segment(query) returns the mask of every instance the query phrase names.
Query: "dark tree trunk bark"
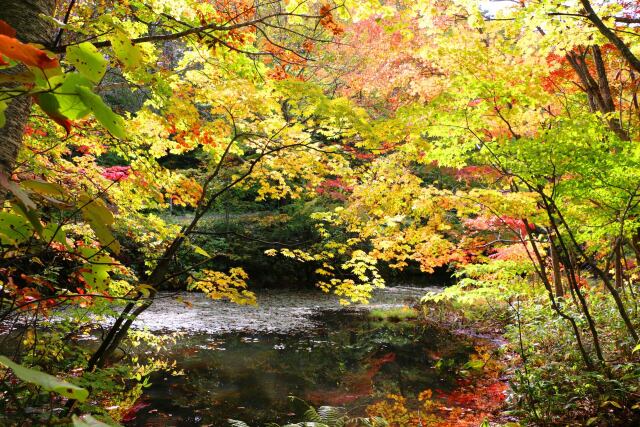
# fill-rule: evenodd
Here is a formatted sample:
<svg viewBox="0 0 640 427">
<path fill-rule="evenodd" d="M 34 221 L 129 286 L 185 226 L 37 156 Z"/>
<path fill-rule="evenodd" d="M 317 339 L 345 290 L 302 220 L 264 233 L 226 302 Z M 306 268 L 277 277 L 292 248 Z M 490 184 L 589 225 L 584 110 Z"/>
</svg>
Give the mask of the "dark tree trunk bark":
<svg viewBox="0 0 640 427">
<path fill-rule="evenodd" d="M 17 32 L 17 38 L 25 42 L 35 42 L 49 46 L 53 35 L 53 25 L 40 17 L 40 13 L 52 17 L 55 6 L 55 0 L 3 0 L 0 9 L 0 18 L 13 27 Z M 26 96 L 21 96 L 12 100 L 5 111 L 6 123 L 4 127 L 0 129 L 0 172 L 9 175 L 14 167 L 17 156 L 22 143 L 22 137 L 28 118 L 31 106 L 31 98 Z M 0 200 L 4 197 L 0 193 Z"/>
<path fill-rule="evenodd" d="M 606 120 L 611 130 L 623 140 L 630 140 L 629 134 L 623 127 L 619 118 L 614 117 L 610 114 L 615 112 L 615 105 L 613 101 L 604 63 L 602 57 L 600 48 L 594 44 L 591 50 L 597 76 L 597 81 L 592 75 L 586 60 L 586 52 L 578 53 L 574 52 L 570 52 L 565 56 L 569 62 L 581 81 L 582 87 L 588 97 L 590 107 L 593 112 L 598 111 L 608 116 Z"/>
<path fill-rule="evenodd" d="M 563 311 L 556 301 L 551 284 L 548 279 L 544 260 L 537 246 L 535 238 L 532 235 L 532 229 L 529 223 L 526 219 L 522 219 L 533 250 L 537 264 L 534 262 L 536 273 L 542 282 L 546 290 L 553 309 L 558 315 L 569 322 L 573 330 L 577 346 L 582 356 L 583 361 L 588 370 L 593 371 L 595 366 L 583 343 L 579 327 L 575 319 Z"/>
<path fill-rule="evenodd" d="M 615 244 L 614 257 L 615 275 L 615 279 L 614 283 L 616 288 L 623 289 L 623 276 L 622 253 L 622 245 L 623 241 L 622 238 L 618 238 Z"/>
</svg>

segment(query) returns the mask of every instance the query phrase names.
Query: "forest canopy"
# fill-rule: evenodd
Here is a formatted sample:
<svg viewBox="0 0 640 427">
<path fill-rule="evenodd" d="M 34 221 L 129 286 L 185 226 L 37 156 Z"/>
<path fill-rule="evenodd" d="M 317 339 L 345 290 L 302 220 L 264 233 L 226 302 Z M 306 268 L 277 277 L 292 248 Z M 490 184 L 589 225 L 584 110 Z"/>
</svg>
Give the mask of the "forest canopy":
<svg viewBox="0 0 640 427">
<path fill-rule="evenodd" d="M 135 330 L 136 319 L 169 291 L 201 292 L 209 298 L 244 305 L 257 304 L 254 286 L 301 281 L 337 296 L 341 305 L 367 303 L 376 291 L 399 280 L 446 276 L 447 287 L 427 294 L 418 305 L 423 316 L 463 319 L 478 328 L 496 322 L 509 355 L 509 400 L 503 409 L 524 425 L 633 425 L 640 415 L 638 310 L 640 249 L 640 13 L 637 2 L 624 0 L 514 1 L 442 0 L 397 1 L 233 0 L 5 0 L 0 11 L 0 386 L 0 425 L 124 424 L 151 372 L 175 370 L 171 361 L 152 356 L 142 365 L 130 350 L 142 342 L 159 349 L 169 338 Z M 423 425 L 420 416 L 394 421 L 388 410 L 370 411 L 393 425 Z M 91 332 L 97 337 L 96 346 L 83 345 L 81 336 Z"/>
</svg>

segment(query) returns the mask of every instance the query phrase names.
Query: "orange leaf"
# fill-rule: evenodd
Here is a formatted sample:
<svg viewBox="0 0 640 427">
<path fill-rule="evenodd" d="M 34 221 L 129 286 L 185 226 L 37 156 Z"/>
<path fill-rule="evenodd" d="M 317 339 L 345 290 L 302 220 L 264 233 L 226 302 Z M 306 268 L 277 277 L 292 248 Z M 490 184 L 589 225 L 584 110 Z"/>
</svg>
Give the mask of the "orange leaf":
<svg viewBox="0 0 640 427">
<path fill-rule="evenodd" d="M 8 36 L 14 38 L 16 37 L 16 30 L 3 20 L 0 19 L 0 34 Z"/>
<path fill-rule="evenodd" d="M 31 45 L 23 43 L 16 39 L 0 33 L 0 53 L 14 60 L 22 62 L 26 65 L 45 69 L 56 68 L 58 65 L 58 60 L 55 58 L 50 58 L 47 53 Z"/>
</svg>

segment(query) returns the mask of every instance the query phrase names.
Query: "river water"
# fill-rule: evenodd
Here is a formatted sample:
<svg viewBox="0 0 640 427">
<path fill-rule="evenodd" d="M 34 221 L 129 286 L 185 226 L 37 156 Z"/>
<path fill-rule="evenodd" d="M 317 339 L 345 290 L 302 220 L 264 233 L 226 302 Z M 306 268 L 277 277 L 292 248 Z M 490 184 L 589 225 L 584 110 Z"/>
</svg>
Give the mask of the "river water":
<svg viewBox="0 0 640 427">
<path fill-rule="evenodd" d="M 177 362 L 177 368 L 184 371 L 184 375 L 173 376 L 163 373 L 151 375 L 151 386 L 145 389 L 134 410 L 124 418 L 127 426 L 227 426 L 229 418 L 242 420 L 253 426 L 261 426 L 270 421 L 282 423 L 299 420 L 287 396 L 294 396 L 316 406 L 325 405 L 346 407 L 353 415 L 364 415 L 368 404 L 389 393 L 414 395 L 425 389 L 448 390 L 455 386 L 454 374 L 436 366 L 439 360 L 465 362 L 472 349 L 472 344 L 445 331 L 432 329 L 418 322 L 381 321 L 372 319 L 367 313 L 373 308 L 390 308 L 409 305 L 432 288 L 390 287 L 376 293 L 369 306 L 340 307 L 336 297 L 317 292 L 263 291 L 257 294 L 258 306 L 239 306 L 219 301 L 212 301 L 199 294 L 162 295 L 137 323 L 138 327 L 158 332 L 182 332 L 176 342 L 164 350 L 161 356 Z"/>
<path fill-rule="evenodd" d="M 334 295 L 311 290 L 300 291 L 288 290 L 264 290 L 256 292 L 257 306 L 243 306 L 219 300 L 212 300 L 200 293 L 160 294 L 152 306 L 136 320 L 137 328 L 143 327 L 153 331 L 181 331 L 217 334 L 234 332 L 273 333 L 289 333 L 313 329 L 321 323 L 313 316 L 322 311 L 341 311 L 346 309 L 339 304 L 339 298 Z M 363 311 L 379 308 L 389 308 L 412 304 L 428 291 L 439 291 L 438 287 L 421 287 L 395 286 L 376 290 L 369 304 L 348 306 L 348 311 Z"/>
</svg>

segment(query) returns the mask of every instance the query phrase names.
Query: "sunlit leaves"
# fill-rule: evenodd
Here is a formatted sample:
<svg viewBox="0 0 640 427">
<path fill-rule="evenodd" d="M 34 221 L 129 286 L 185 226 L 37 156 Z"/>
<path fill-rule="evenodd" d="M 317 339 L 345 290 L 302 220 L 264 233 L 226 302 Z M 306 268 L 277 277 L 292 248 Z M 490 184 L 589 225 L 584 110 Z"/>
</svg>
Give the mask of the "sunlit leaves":
<svg viewBox="0 0 640 427">
<path fill-rule="evenodd" d="M 94 83 L 97 83 L 101 80 L 105 73 L 107 68 L 107 62 L 101 53 L 90 42 L 85 42 L 78 45 L 70 46 L 67 49 L 67 59 L 83 75 Z"/>
<path fill-rule="evenodd" d="M 133 44 L 129 36 L 124 31 L 117 31 L 111 39 L 112 47 L 116 57 L 123 65 L 127 69 L 134 69 L 140 66 L 143 56 L 140 47 Z"/>
<path fill-rule="evenodd" d="M 73 120 L 82 118 L 89 114 L 91 110 L 81 99 L 78 92 L 80 86 L 89 88 L 93 86 L 91 81 L 79 73 L 69 73 L 69 74 L 51 79 L 51 84 L 56 88 L 51 92 L 46 92 L 38 95 L 38 104 L 50 115 L 58 115 Z"/>
<path fill-rule="evenodd" d="M 126 134 L 124 120 L 122 117 L 114 113 L 103 101 L 100 97 L 84 86 L 78 86 L 77 89 L 78 94 L 83 103 L 91 109 L 96 118 L 111 134 L 117 138 L 126 138 Z"/>
<path fill-rule="evenodd" d="M 33 234 L 33 228 L 24 217 L 8 212 L 0 212 L 0 243 L 7 245 L 15 245 L 27 241 Z"/>
<path fill-rule="evenodd" d="M 95 233 L 97 238 L 103 246 L 108 247 L 116 254 L 120 252 L 120 245 L 111 232 L 110 227 L 114 222 L 114 218 L 112 213 L 105 205 L 103 201 L 99 199 L 92 199 L 84 194 L 80 199 L 80 208 L 85 218 Z"/>
<path fill-rule="evenodd" d="M 50 183 L 45 181 L 35 180 L 25 180 L 20 183 L 22 187 L 30 190 L 41 195 L 53 197 L 59 199 L 64 199 L 68 193 L 58 184 L 54 183 Z"/>
<path fill-rule="evenodd" d="M 85 261 L 80 270 L 80 272 L 89 290 L 100 292 L 105 291 L 110 281 L 110 273 L 117 264 L 112 258 L 102 251 L 90 248 L 83 248 L 82 252 L 84 260 Z"/>
<path fill-rule="evenodd" d="M 204 270 L 198 274 L 198 277 L 188 285 L 189 289 L 199 290 L 205 293 L 210 299 L 227 299 L 232 302 L 243 305 L 251 305 L 256 304 L 256 298 L 254 294 L 246 289 L 247 287 L 246 281 L 249 276 L 240 268 L 231 268 L 228 274 L 223 272 L 210 270 Z"/>
</svg>

